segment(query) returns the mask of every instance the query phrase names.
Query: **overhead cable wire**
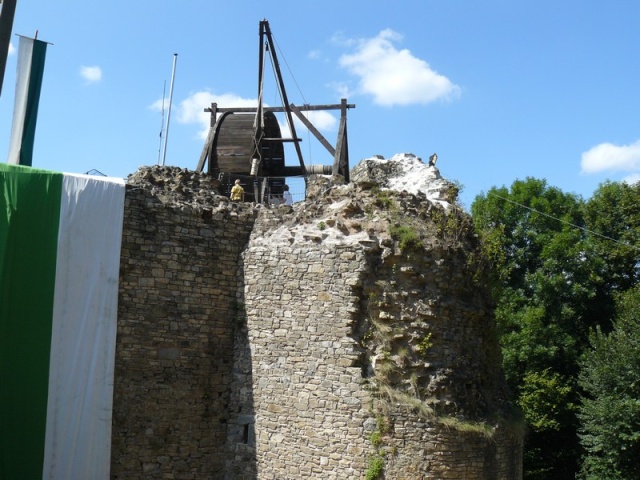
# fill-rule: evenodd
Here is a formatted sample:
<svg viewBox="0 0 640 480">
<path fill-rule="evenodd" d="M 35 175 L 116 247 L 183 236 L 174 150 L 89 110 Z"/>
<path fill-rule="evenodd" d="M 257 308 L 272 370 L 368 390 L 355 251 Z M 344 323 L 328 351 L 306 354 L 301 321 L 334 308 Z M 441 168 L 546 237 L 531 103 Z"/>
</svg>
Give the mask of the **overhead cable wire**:
<svg viewBox="0 0 640 480">
<path fill-rule="evenodd" d="M 256 110 L 256 114 L 254 118 L 253 128 L 254 130 L 254 136 L 253 140 L 255 153 L 258 156 L 259 160 L 262 160 L 262 153 L 260 150 L 260 144 L 265 135 L 264 132 L 265 125 L 264 118 L 264 110 L 262 109 L 264 85 L 264 69 L 262 69 L 261 74 L 259 80 L 259 88 L 258 107 Z M 258 130 L 258 126 L 260 129 L 260 135 L 255 135 Z"/>
<path fill-rule="evenodd" d="M 301 89 L 294 74 L 289 65 L 283 52 L 276 39 L 272 37 L 275 45 L 278 50 L 280 54 L 295 85 L 303 101 L 303 105 L 309 105 L 309 103 L 306 99 L 304 94 Z M 309 157 L 312 160 L 311 143 L 311 135 L 309 129 L 305 129 L 307 130 L 307 146 Z M 305 112 L 304 114 L 308 119 L 310 114 Z"/>
<path fill-rule="evenodd" d="M 519 203 L 491 192 L 488 192 L 487 195 L 493 196 L 536 213 L 581 230 L 587 233 L 613 242 L 630 248 L 636 250 L 640 251 L 640 247 L 627 243 L 599 233 L 589 229 L 567 221 L 525 205 Z"/>
<path fill-rule="evenodd" d="M 294 83 L 296 86 L 303 100 L 304 104 L 308 104 L 304 95 L 286 59 L 282 50 L 274 37 L 273 40 L 277 48 L 280 53 L 282 59 L 283 59 L 288 71 L 292 78 Z"/>
<path fill-rule="evenodd" d="M 296 85 L 306 105 L 306 100 L 299 87 L 290 69 L 282 51 L 276 41 L 272 36 L 273 41 L 278 49 L 286 65 L 289 72 L 293 78 Z M 277 89 L 279 93 L 281 102 L 285 108 L 289 106 L 284 105 L 284 93 L 278 81 L 277 84 Z M 276 71 L 275 60 L 272 55 L 268 55 L 274 72 Z M 310 143 L 310 134 L 308 128 L 307 131 L 308 140 L 307 144 L 309 149 L 309 158 L 311 158 Z M 290 131 L 292 131 L 292 126 L 289 121 L 289 115 L 285 115 L 285 118 Z M 293 122 L 293 119 L 290 120 Z"/>
</svg>

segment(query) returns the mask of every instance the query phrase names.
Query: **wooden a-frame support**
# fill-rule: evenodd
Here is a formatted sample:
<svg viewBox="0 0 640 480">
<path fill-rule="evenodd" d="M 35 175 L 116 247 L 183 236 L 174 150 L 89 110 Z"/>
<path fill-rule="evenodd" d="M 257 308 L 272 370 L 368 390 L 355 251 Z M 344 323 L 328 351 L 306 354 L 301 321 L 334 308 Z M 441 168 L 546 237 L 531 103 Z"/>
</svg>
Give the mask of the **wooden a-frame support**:
<svg viewBox="0 0 640 480">
<path fill-rule="evenodd" d="M 301 139 L 297 138 L 292 116 L 293 112 L 300 120 L 328 151 L 333 157 L 332 174 L 340 174 L 349 182 L 349 166 L 347 124 L 347 109 L 355 108 L 355 104 L 348 104 L 346 99 L 342 99 L 340 105 L 304 105 L 299 107 L 288 101 L 268 22 L 264 19 L 260 24 L 260 48 L 258 82 L 259 82 L 258 103 L 257 108 L 219 108 L 216 103 L 212 103 L 210 108 L 205 108 L 205 112 L 211 112 L 211 119 L 209 131 L 197 167 L 197 171 L 203 171 L 205 165 L 209 159 L 209 171 L 212 171 L 211 160 L 219 125 L 226 115 L 232 113 L 256 113 L 261 116 L 265 112 L 284 112 L 293 138 L 289 139 L 268 139 L 284 142 L 294 142 L 303 176 L 307 174 L 299 144 Z M 283 101 L 283 107 L 262 107 L 262 81 L 264 65 L 264 52 L 263 43 L 271 53 L 275 72 Z M 338 108 L 341 112 L 338 134 L 335 149 L 302 113 L 306 111 L 323 110 L 331 110 Z M 256 131 L 256 141 L 260 140 L 262 132 Z"/>
</svg>

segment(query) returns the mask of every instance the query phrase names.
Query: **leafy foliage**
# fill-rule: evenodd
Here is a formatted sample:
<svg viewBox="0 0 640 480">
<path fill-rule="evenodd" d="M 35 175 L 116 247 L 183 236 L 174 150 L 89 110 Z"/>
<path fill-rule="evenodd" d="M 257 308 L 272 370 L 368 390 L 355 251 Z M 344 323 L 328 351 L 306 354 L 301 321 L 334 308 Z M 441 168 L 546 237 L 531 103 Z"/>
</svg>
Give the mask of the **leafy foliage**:
<svg viewBox="0 0 640 480">
<path fill-rule="evenodd" d="M 571 380 L 547 369 L 540 372 L 528 372 L 523 380 L 519 403 L 528 424 L 534 431 L 559 431 L 566 422 L 562 416 L 575 409 L 575 405 L 571 401 L 573 386 Z"/>
<path fill-rule="evenodd" d="M 382 190 L 375 188 L 374 192 L 376 199 L 376 205 L 384 209 L 391 209 L 397 206 L 392 196 L 390 191 L 386 190 Z"/>
<path fill-rule="evenodd" d="M 640 281 L 640 265 L 638 251 L 640 243 L 640 183 L 633 184 L 608 182 L 599 187 L 585 207 L 585 222 L 589 230 L 599 234 L 592 237 L 595 252 L 603 259 L 601 276 L 605 279 L 608 292 L 622 292 L 631 288 Z M 609 299 L 607 314 L 611 315 L 613 311 L 613 302 Z"/>
<path fill-rule="evenodd" d="M 528 433 L 525 445 L 524 475 L 526 479 L 574 479 L 583 446 L 587 453 L 581 470 L 585 479 L 640 478 L 639 466 L 630 459 L 640 458 L 638 447 L 640 432 L 640 379 L 628 371 L 638 372 L 638 337 L 629 334 L 631 321 L 626 316 L 640 307 L 625 296 L 620 308 L 625 313 L 610 336 L 616 296 L 636 286 L 640 280 L 640 186 L 609 182 L 602 185 L 587 202 L 576 196 L 548 186 L 544 180 L 529 178 L 514 182 L 510 188 L 493 188 L 485 195 L 477 197 L 472 207 L 472 215 L 483 245 L 484 257 L 493 267 L 492 290 L 497 303 L 496 318 L 502 347 L 505 373 L 525 417 Z M 581 389 L 587 391 L 577 416 Z M 592 341 L 593 351 L 580 361 Z M 580 443 L 577 434 L 580 419 L 582 423 Z"/>
<path fill-rule="evenodd" d="M 399 246 L 402 251 L 422 248 L 422 242 L 419 233 L 411 225 L 401 225 L 395 224 L 390 229 L 391 237 L 397 240 Z"/>
<path fill-rule="evenodd" d="M 384 467 L 384 458 L 379 455 L 375 455 L 370 458 L 368 468 L 365 474 L 365 480 L 375 480 L 381 477 Z"/>
<path fill-rule="evenodd" d="M 579 446 L 576 435 L 575 405 L 577 401 L 575 382 L 580 354 L 587 343 L 589 328 L 601 319 L 592 317 L 590 308 L 597 295 L 600 283 L 598 257 L 591 255 L 592 247 L 584 231 L 576 226 L 584 226 L 582 198 L 548 186 L 544 180 L 529 179 L 514 182 L 510 189 L 493 187 L 486 196 L 477 197 L 472 207 L 472 215 L 488 257 L 493 263 L 494 271 L 492 289 L 496 303 L 496 319 L 503 352 L 503 360 L 506 377 L 525 416 L 529 433 L 525 445 L 525 478 L 575 478 Z"/>
<path fill-rule="evenodd" d="M 618 302 L 618 314 L 612 332 L 607 335 L 597 328 L 591 338 L 592 348 L 584 356 L 579 382 L 585 392 L 580 409 L 580 418 L 582 422 L 580 440 L 586 452 L 582 470 L 583 478 L 591 480 L 600 479 L 640 479 L 640 289 L 634 288 L 621 295 Z"/>
<path fill-rule="evenodd" d="M 424 337 L 418 345 L 417 348 L 418 353 L 424 357 L 426 356 L 429 350 L 433 345 L 432 339 L 432 335 L 429 331 Z"/>
</svg>

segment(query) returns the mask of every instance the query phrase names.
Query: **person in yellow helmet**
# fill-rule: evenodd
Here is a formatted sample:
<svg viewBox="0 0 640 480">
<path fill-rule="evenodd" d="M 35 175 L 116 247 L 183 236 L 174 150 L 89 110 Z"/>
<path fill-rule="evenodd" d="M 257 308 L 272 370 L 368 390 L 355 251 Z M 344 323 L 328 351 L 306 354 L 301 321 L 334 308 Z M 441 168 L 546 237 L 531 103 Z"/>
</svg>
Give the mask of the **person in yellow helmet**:
<svg viewBox="0 0 640 480">
<path fill-rule="evenodd" d="M 241 187 L 240 183 L 240 179 L 236 179 L 235 182 L 234 186 L 232 187 L 230 197 L 231 201 L 244 201 L 244 189 Z"/>
</svg>

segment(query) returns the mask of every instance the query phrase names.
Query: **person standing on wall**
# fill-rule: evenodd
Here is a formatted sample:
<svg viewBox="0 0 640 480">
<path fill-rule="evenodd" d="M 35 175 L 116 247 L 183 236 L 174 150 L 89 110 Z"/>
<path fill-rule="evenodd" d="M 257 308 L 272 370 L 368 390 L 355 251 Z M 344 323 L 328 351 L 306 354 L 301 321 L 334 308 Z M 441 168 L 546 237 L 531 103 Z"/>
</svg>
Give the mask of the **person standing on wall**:
<svg viewBox="0 0 640 480">
<path fill-rule="evenodd" d="M 234 185 L 231 190 L 230 199 L 235 202 L 244 201 L 244 190 L 241 186 L 240 183 L 240 179 L 236 179 Z"/>
<path fill-rule="evenodd" d="M 285 184 L 283 187 L 283 204 L 288 205 L 292 205 L 293 201 L 292 195 L 289 190 L 289 186 Z"/>
</svg>

